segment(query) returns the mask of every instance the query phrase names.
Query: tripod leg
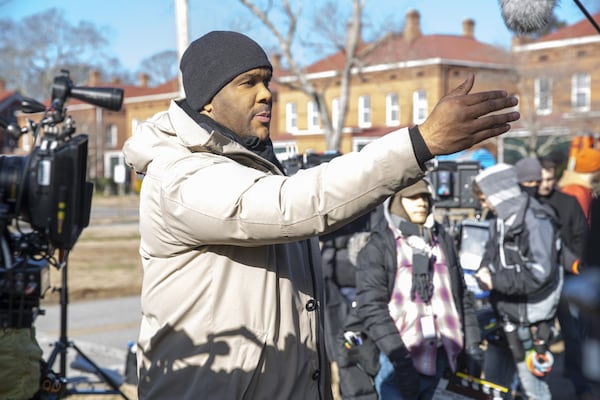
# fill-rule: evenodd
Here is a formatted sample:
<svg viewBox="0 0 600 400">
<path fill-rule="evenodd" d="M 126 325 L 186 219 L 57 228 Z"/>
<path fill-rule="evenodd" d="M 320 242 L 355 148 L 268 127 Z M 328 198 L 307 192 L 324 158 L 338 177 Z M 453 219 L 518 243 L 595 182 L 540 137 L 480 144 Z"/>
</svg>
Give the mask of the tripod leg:
<svg viewBox="0 0 600 400">
<path fill-rule="evenodd" d="M 49 370 L 51 370 L 56 360 L 57 356 L 61 355 L 60 356 L 62 361 L 66 356 L 67 345 L 60 341 L 58 341 L 53 344 L 54 347 L 47 361 L 47 366 Z M 63 370 L 63 364 L 61 363 L 61 367 L 59 372 L 61 376 L 66 377 L 66 366 Z"/>
<path fill-rule="evenodd" d="M 70 342 L 70 346 L 74 348 L 81 357 L 92 366 L 97 373 L 102 377 L 104 381 L 123 397 L 124 399 L 129 400 L 127 396 L 119 389 L 119 385 L 85 354 L 72 342 Z"/>
</svg>

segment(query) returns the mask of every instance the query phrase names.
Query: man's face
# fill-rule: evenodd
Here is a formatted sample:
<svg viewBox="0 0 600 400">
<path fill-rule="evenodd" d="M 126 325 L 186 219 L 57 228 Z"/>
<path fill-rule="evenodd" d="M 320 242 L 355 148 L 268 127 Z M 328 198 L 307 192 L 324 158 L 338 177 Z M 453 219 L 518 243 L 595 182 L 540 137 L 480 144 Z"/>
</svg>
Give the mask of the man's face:
<svg viewBox="0 0 600 400">
<path fill-rule="evenodd" d="M 423 224 L 425 221 L 429 213 L 429 197 L 425 194 L 419 194 L 409 197 L 401 197 L 401 203 L 405 211 L 409 218 L 410 222 L 417 224 Z"/>
<path fill-rule="evenodd" d="M 262 140 L 268 139 L 271 116 L 272 95 L 268 87 L 272 76 L 271 70 L 264 68 L 257 68 L 239 75 L 220 90 L 213 98 L 211 102 L 204 106 L 202 112 L 241 137 L 248 137 L 255 136 Z"/>
<path fill-rule="evenodd" d="M 544 197 L 549 196 L 552 192 L 554 188 L 555 184 L 555 169 L 553 168 L 546 169 L 542 168 L 540 184 L 538 188 L 538 192 L 539 196 Z"/>
<path fill-rule="evenodd" d="M 482 193 L 477 196 L 479 201 L 482 208 L 482 209 L 486 209 L 490 211 L 495 214 L 495 210 L 492 206 L 488 201 L 486 196 Z"/>
</svg>

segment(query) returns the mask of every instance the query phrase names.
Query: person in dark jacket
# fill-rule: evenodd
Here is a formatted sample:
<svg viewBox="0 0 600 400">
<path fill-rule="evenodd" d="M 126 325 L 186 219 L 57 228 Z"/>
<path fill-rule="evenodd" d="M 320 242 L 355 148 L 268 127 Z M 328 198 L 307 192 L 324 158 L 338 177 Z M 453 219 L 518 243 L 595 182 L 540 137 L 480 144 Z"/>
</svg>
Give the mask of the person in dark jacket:
<svg viewBox="0 0 600 400">
<path fill-rule="evenodd" d="M 579 203 L 575 197 L 562 192 L 556 188 L 556 165 L 553 160 L 544 158 L 540 160 L 541 169 L 540 176 L 540 182 L 537 191 L 537 197 L 542 203 L 550 205 L 556 212 L 559 222 L 559 227 L 561 239 L 566 246 L 573 251 L 578 258 L 583 260 L 589 231 L 589 227 L 584 213 Z M 577 270 L 571 270 L 572 273 L 577 274 Z"/>
<path fill-rule="evenodd" d="M 378 209 L 380 216 L 365 246 L 357 256 L 357 289 L 356 310 L 363 323 L 367 336 L 373 340 L 380 353 L 379 361 L 380 367 L 375 379 L 375 385 L 379 399 L 433 399 L 436 387 L 446 368 L 456 372 L 464 353 L 468 353 L 477 358 L 481 351 L 479 347 L 481 337 L 474 309 L 473 297 L 467 290 L 453 239 L 433 217 L 431 193 L 425 180 L 421 180 L 413 185 L 400 191 L 389 199 Z"/>
<path fill-rule="evenodd" d="M 479 173 L 473 183 L 473 190 L 485 208 L 489 209 L 497 216 L 490 226 L 490 236 L 476 276 L 482 289 L 490 291 L 490 302 L 503 328 L 514 363 L 512 370 L 516 369 L 520 382 L 528 397 L 538 399 L 552 399 L 549 387 L 544 378 L 551 368 L 553 358 L 549 350 L 552 322 L 555 317 L 562 284 L 562 268 L 559 263 L 556 246 L 558 236 L 554 211 L 520 189 L 516 168 L 506 164 L 498 164 Z M 504 386 L 510 386 L 510 381 L 499 381 L 500 374 L 493 373 L 484 365 L 486 379 Z M 512 378 L 512 373 L 504 375 L 508 379 Z M 486 350 L 486 365 L 489 354 Z"/>
<path fill-rule="evenodd" d="M 560 225 L 560 235 L 564 245 L 570 248 L 580 261 L 584 259 L 587 238 L 589 231 L 587 220 L 581 207 L 576 198 L 556 189 L 556 163 L 550 159 L 541 159 L 540 183 L 537 190 L 537 198 L 544 203 L 550 205 L 556 212 Z M 565 347 L 564 358 L 564 368 L 565 374 L 573 384 L 578 399 L 590 398 L 592 390 L 582 368 L 582 343 L 587 331 L 579 312 L 562 295 L 557 314 Z M 568 276 L 578 275 L 583 261 L 574 264 L 566 270 Z"/>
</svg>

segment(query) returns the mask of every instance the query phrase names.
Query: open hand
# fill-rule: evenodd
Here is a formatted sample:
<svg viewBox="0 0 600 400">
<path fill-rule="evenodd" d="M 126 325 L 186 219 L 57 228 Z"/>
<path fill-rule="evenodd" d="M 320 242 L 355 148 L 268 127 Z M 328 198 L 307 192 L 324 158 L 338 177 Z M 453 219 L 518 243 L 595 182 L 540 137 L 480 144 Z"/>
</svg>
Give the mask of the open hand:
<svg viewBox="0 0 600 400">
<path fill-rule="evenodd" d="M 513 107 L 518 103 L 516 97 L 507 95 L 505 91 L 499 90 L 468 94 L 474 85 L 474 75 L 470 74 L 464 82 L 441 99 L 424 122 L 419 126 L 419 130 L 429 150 L 434 156 L 454 153 L 458 151 L 466 149 L 479 142 L 506 132 L 510 129 L 509 123 L 518 120 L 521 115 L 517 112 L 509 112 L 487 115 L 494 112 Z"/>
</svg>

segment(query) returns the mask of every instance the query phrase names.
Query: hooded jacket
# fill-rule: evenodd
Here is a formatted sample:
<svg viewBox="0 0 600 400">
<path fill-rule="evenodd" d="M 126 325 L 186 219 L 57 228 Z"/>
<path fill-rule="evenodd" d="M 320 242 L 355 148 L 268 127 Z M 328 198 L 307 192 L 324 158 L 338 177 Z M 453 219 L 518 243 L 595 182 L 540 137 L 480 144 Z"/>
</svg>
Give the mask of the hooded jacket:
<svg viewBox="0 0 600 400">
<path fill-rule="evenodd" d="M 207 132 L 190 117 L 173 101 L 168 110 L 141 124 L 133 137 L 128 140 L 123 149 L 128 164 L 144 175 L 140 196 L 140 250 L 144 271 L 141 296 L 142 318 L 138 344 L 139 399 L 323 399 L 331 396 L 328 365 L 323 344 L 322 287 L 319 248 L 316 235 L 332 231 L 373 207 L 395 192 L 422 177 L 423 171 L 417 162 L 408 131 L 403 129 L 375 141 L 360 152 L 337 157 L 330 162 L 286 177 L 274 165 L 215 131 Z"/>
<path fill-rule="evenodd" d="M 393 292 L 397 267 L 397 248 L 394 234 L 389 227 L 393 222 L 386 205 L 390 202 L 386 201 L 383 206 L 377 208 L 378 212 L 375 217 L 378 221 L 365 246 L 359 254 L 357 265 L 357 313 L 361 318 L 366 329 L 368 336 L 374 340 L 379 350 L 393 360 L 395 354 L 405 354 L 406 348 L 395 324 L 390 314 L 388 306 Z M 481 340 L 481 336 L 475 312 L 473 295 L 467 291 L 462 270 L 452 237 L 448 234 L 438 222 L 433 221 L 431 229 L 435 235 L 445 256 L 450 278 L 451 292 L 462 326 L 464 334 L 463 350 L 467 353 L 476 351 Z M 427 220 L 434 220 L 431 214 Z"/>
<path fill-rule="evenodd" d="M 592 194 L 592 186 L 591 181 L 594 173 L 580 173 L 566 169 L 558 183 L 558 185 L 563 193 L 570 195 L 576 198 L 580 205 L 588 223 L 589 224 L 591 218 L 590 211 L 593 197 Z"/>
</svg>

